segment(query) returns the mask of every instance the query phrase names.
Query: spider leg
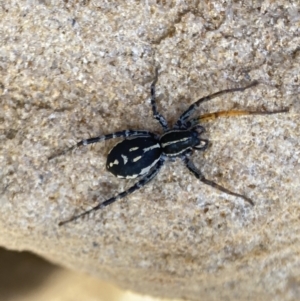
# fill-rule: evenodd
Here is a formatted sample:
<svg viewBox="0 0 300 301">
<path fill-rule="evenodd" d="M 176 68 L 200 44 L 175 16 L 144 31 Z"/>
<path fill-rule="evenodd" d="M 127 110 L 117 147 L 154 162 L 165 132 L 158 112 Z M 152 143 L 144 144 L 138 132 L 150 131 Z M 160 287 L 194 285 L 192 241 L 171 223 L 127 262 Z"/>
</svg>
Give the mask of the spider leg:
<svg viewBox="0 0 300 301">
<path fill-rule="evenodd" d="M 140 180 L 126 191 L 122 192 L 115 196 L 97 205 L 89 210 L 86 211 L 78 215 L 76 215 L 66 220 L 59 223 L 59 226 L 61 226 L 68 223 L 76 220 L 93 212 L 103 208 L 113 203 L 118 200 L 123 198 L 144 186 L 154 178 L 160 170 L 164 163 L 165 160 L 162 156 L 161 158 L 153 169 Z"/>
<path fill-rule="evenodd" d="M 274 114 L 285 113 L 289 111 L 289 107 L 288 109 L 287 107 L 279 110 L 269 111 L 257 111 L 237 110 L 221 111 L 219 112 L 209 113 L 201 115 L 199 117 L 192 119 L 186 123 L 188 127 L 193 129 L 194 128 L 199 126 L 199 123 L 205 122 L 207 121 L 214 120 L 220 117 L 230 117 L 234 116 L 253 115 L 269 115 Z"/>
<path fill-rule="evenodd" d="M 231 195 L 242 198 L 253 206 L 254 204 L 254 202 L 249 198 L 243 195 L 233 192 L 214 182 L 205 178 L 199 170 L 194 166 L 193 162 L 188 159 L 187 157 L 183 157 L 182 159 L 186 166 L 190 171 L 190 172 L 194 174 L 196 178 L 197 178 L 202 182 L 215 188 L 230 195 Z"/>
<path fill-rule="evenodd" d="M 127 137 L 144 136 L 149 136 L 156 137 L 156 135 L 148 131 L 130 130 L 123 130 L 125 131 L 121 131 L 106 135 L 91 138 L 82 140 L 73 146 L 71 147 L 56 153 L 47 158 L 49 159 L 47 160 L 51 160 L 54 158 L 65 154 L 70 151 L 71 151 L 80 146 L 84 146 L 90 144 L 100 142 L 111 139 L 116 138 L 122 137 L 127 138 Z"/>
<path fill-rule="evenodd" d="M 155 92 L 155 85 L 158 79 L 158 70 L 156 67 L 155 72 L 155 78 L 151 85 L 151 104 L 153 113 L 153 117 L 157 120 L 158 120 L 162 127 L 164 131 L 167 131 L 168 129 L 168 125 L 166 120 L 157 110 Z"/>
<path fill-rule="evenodd" d="M 185 125 L 185 121 L 189 118 L 196 108 L 198 108 L 201 103 L 202 105 L 202 103 L 213 99 L 224 94 L 239 91 L 243 91 L 256 85 L 260 83 L 257 81 L 253 81 L 248 85 L 244 87 L 228 89 L 223 90 L 207 96 L 202 98 L 201 98 L 195 102 L 180 116 L 178 121 L 176 122 L 175 126 L 180 127 Z"/>
</svg>

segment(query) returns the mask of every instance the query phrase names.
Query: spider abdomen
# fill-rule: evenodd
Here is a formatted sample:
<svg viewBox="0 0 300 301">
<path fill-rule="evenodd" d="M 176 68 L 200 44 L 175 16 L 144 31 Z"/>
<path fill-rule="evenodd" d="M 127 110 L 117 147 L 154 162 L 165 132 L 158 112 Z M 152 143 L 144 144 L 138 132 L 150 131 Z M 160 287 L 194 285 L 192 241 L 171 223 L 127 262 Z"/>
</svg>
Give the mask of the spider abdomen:
<svg viewBox="0 0 300 301">
<path fill-rule="evenodd" d="M 162 153 L 160 144 L 155 138 L 151 137 L 136 137 L 138 138 L 127 139 L 120 142 L 113 147 L 109 153 L 107 159 L 106 166 L 107 170 L 119 178 L 135 178 L 144 174 L 148 173 L 150 169 L 156 165 L 160 158 Z"/>
</svg>

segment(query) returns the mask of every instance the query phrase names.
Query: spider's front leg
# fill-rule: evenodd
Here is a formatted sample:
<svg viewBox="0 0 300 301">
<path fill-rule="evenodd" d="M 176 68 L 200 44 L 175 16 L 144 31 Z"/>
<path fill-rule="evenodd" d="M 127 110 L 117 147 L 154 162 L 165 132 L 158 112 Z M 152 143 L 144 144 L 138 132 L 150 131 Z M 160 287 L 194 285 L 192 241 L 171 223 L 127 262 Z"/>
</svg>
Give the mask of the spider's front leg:
<svg viewBox="0 0 300 301">
<path fill-rule="evenodd" d="M 195 110 L 197 108 L 204 102 L 211 100 L 217 97 L 228 93 L 235 92 L 239 91 L 240 92 L 257 85 L 260 83 L 257 81 L 253 81 L 248 85 L 244 87 L 239 88 L 235 88 L 222 90 L 213 94 L 201 98 L 192 104 L 180 117 L 175 125 L 175 127 L 179 127 L 184 126 L 189 127 L 186 125 L 186 121 L 191 115 Z"/>
<path fill-rule="evenodd" d="M 277 110 L 271 111 L 262 111 L 256 110 L 258 111 L 239 110 L 235 110 L 223 111 L 211 113 L 204 114 L 199 116 L 199 117 L 192 119 L 186 122 L 188 128 L 194 129 L 192 128 L 197 127 L 198 127 L 200 123 L 212 120 L 214 120 L 220 117 L 233 117 L 237 116 L 258 115 L 269 115 L 289 112 L 289 108 L 285 107 L 285 108 Z"/>
<path fill-rule="evenodd" d="M 190 171 L 190 172 L 194 174 L 196 178 L 197 178 L 202 182 L 219 190 L 233 196 L 240 197 L 242 198 L 253 206 L 254 204 L 254 202 L 249 198 L 243 195 L 233 192 L 222 186 L 218 184 L 213 181 L 206 179 L 202 174 L 195 166 L 192 161 L 190 161 L 187 157 L 183 157 L 182 159 L 186 166 Z"/>
</svg>

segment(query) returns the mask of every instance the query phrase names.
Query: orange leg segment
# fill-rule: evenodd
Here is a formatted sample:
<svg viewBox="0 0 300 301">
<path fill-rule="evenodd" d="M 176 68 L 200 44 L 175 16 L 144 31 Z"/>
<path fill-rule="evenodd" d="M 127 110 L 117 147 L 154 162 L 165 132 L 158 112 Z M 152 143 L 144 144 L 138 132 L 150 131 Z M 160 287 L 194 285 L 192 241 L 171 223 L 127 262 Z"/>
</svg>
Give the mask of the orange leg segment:
<svg viewBox="0 0 300 301">
<path fill-rule="evenodd" d="M 288 109 L 287 107 L 279 110 L 269 111 L 256 111 L 236 110 L 223 111 L 217 112 L 204 114 L 196 118 L 191 120 L 191 125 L 193 126 L 203 122 L 208 122 L 206 121 L 214 120 L 220 117 L 231 117 L 235 116 L 254 115 L 268 115 L 281 113 L 285 113 L 289 111 L 289 107 Z"/>
</svg>

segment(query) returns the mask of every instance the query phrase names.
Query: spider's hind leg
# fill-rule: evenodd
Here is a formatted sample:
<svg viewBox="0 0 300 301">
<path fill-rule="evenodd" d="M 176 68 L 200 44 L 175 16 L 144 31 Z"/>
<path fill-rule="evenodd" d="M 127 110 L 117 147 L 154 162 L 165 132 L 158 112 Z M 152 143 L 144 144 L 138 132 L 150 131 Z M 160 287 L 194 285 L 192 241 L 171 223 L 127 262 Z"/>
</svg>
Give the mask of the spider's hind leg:
<svg viewBox="0 0 300 301">
<path fill-rule="evenodd" d="M 59 223 L 59 226 L 61 226 L 68 223 L 76 220 L 80 218 L 105 207 L 113 203 L 118 200 L 123 198 L 144 186 L 154 178 L 160 170 L 164 163 L 165 160 L 162 156 L 161 158 L 158 162 L 149 173 L 148 173 L 141 179 L 135 184 L 125 191 L 120 193 L 114 197 L 111 198 L 97 205 L 89 210 L 86 211 L 78 215 L 76 215 L 66 220 Z"/>
<path fill-rule="evenodd" d="M 139 136 L 150 136 L 155 137 L 155 134 L 152 133 L 148 131 L 130 130 L 123 130 L 125 131 L 121 131 L 110 134 L 105 135 L 91 138 L 82 140 L 73 146 L 66 149 L 58 152 L 48 157 L 48 160 L 51 160 L 57 157 L 65 154 L 70 151 L 71 151 L 80 146 L 83 146 L 107 140 L 115 138 L 119 138 L 123 137 L 123 138 Z"/>
</svg>

